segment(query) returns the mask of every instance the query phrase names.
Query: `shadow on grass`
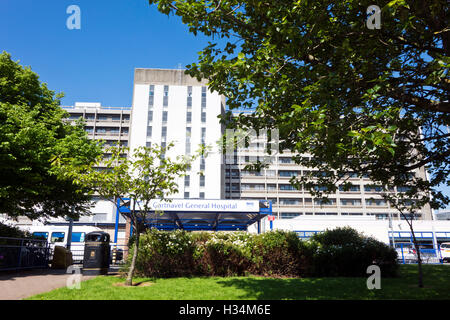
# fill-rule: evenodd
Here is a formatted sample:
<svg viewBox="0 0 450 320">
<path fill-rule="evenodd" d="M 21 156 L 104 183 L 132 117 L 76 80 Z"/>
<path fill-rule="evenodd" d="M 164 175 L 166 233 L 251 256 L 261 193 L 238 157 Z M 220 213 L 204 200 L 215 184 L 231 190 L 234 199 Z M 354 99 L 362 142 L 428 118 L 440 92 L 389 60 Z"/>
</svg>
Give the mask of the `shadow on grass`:
<svg viewBox="0 0 450 320">
<path fill-rule="evenodd" d="M 417 283 L 417 265 L 400 266 L 399 277 L 391 278 L 381 278 L 381 290 L 369 290 L 367 287 L 367 278 L 363 277 L 359 278 L 325 278 L 281 279 L 251 277 L 247 278 L 238 278 L 224 279 L 217 282 L 224 287 L 232 287 L 246 292 L 239 298 L 244 299 L 251 298 L 271 300 L 288 299 L 300 300 L 313 299 L 343 300 L 352 299 L 356 300 L 369 299 L 448 299 L 450 296 L 450 267 L 439 265 L 424 265 L 423 267 L 425 288 L 418 288 Z"/>
<path fill-rule="evenodd" d="M 218 281 L 219 284 L 225 287 L 232 287 L 243 290 L 247 293 L 241 296 L 240 299 L 254 298 L 262 300 L 298 300 L 321 299 L 355 299 L 368 298 L 372 295 L 367 290 L 365 278 L 317 278 L 295 279 L 279 279 L 257 278 L 253 277 L 251 278 L 235 278 Z"/>
</svg>

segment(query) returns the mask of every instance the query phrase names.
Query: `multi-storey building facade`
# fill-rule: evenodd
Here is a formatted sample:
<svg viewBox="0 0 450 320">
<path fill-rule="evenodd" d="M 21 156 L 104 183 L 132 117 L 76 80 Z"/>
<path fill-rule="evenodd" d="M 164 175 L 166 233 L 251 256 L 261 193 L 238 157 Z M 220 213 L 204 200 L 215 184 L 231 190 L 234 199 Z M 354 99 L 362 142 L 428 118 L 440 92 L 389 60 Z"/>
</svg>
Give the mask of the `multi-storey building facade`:
<svg viewBox="0 0 450 320">
<path fill-rule="evenodd" d="M 363 216 L 373 216 L 378 220 L 391 219 L 402 219 L 397 210 L 390 207 L 388 202 L 381 195 L 382 188 L 366 177 L 360 178 L 354 173 L 348 173 L 348 182 L 352 183 L 350 190 L 345 191 L 341 185 L 335 194 L 328 194 L 328 202 L 313 197 L 307 190 L 298 190 L 290 182 L 290 178 L 309 175 L 314 169 L 301 166 L 294 162 L 292 153 L 288 151 L 281 153 L 276 152 L 263 160 L 270 165 L 258 172 L 245 170 L 245 166 L 255 162 L 258 155 L 264 155 L 264 145 L 258 139 L 254 139 L 246 148 L 237 149 L 232 157 L 227 158 L 225 169 L 225 198 L 230 199 L 262 199 L 271 200 L 274 214 L 280 219 L 288 219 L 303 216 L 333 216 L 340 218 Z M 431 208 L 427 206 L 415 215 L 415 219 L 429 220 L 433 219 Z M 426 173 L 423 167 L 415 170 L 411 173 L 425 178 Z M 400 192 L 405 191 L 400 188 L 390 192 Z"/>
<path fill-rule="evenodd" d="M 150 146 L 156 144 L 164 147 L 173 142 L 174 146 L 167 152 L 166 157 L 173 157 L 185 155 L 192 155 L 199 149 L 200 145 L 215 145 L 222 135 L 223 129 L 217 117 L 224 112 L 225 101 L 224 97 L 207 89 L 206 81 L 199 81 L 185 74 L 183 70 L 155 69 L 139 69 L 135 69 L 132 113 L 133 123 L 130 133 L 130 149 L 132 150 L 140 146 Z M 220 152 L 210 153 L 207 157 L 199 157 L 193 162 L 187 175 L 178 181 L 179 191 L 173 198 L 224 199 L 224 171 Z"/>
<path fill-rule="evenodd" d="M 104 141 L 105 152 L 103 157 L 108 159 L 111 155 L 105 151 L 109 146 L 118 145 L 126 147 L 129 145 L 129 136 L 131 124 L 131 107 L 107 107 L 103 106 L 99 103 L 81 102 L 76 102 L 74 106 L 63 106 L 62 108 L 69 113 L 68 121 L 75 121 L 81 118 L 85 120 L 85 130 L 88 134 L 88 138 L 98 140 Z M 113 235 L 116 219 L 116 207 L 109 201 L 103 200 L 96 196 L 92 197 L 95 205 L 92 209 L 92 215 L 80 217 L 76 224 L 93 225 L 98 226 L 107 231 Z M 125 239 L 124 231 L 125 229 L 125 219 L 119 214 L 119 239 Z M 60 219 L 54 219 L 51 223 L 65 223 Z"/>
<path fill-rule="evenodd" d="M 67 106 L 61 107 L 69 113 L 69 120 L 74 121 L 82 117 L 86 122 L 85 129 L 90 139 L 104 140 L 106 146 L 117 144 L 128 146 L 129 138 L 129 133 L 131 122 L 131 107 L 104 107 L 99 103 L 90 103 L 76 102 L 74 106 Z"/>
</svg>

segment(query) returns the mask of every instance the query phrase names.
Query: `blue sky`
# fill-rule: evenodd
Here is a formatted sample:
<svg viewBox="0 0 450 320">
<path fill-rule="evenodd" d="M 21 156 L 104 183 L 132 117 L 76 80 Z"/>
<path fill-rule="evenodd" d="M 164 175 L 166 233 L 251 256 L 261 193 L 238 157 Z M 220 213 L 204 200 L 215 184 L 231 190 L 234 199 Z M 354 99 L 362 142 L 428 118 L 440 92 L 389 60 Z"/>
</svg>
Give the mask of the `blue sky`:
<svg viewBox="0 0 450 320">
<path fill-rule="evenodd" d="M 65 96 L 62 100 L 62 105 L 73 105 L 75 101 L 92 102 L 100 102 L 105 106 L 131 106 L 134 68 L 142 67 L 155 68 L 177 68 L 180 63 L 182 67 L 197 60 L 197 53 L 207 44 L 208 38 L 201 36 L 194 37 L 182 23 L 180 18 L 173 16 L 168 17 L 158 12 L 155 6 L 150 6 L 147 0 L 48 0 L 41 1 L 30 0 L 0 0 L 0 51 L 4 50 L 12 54 L 13 60 L 19 60 L 22 65 L 30 66 L 51 89 L 57 92 L 64 92 Z M 69 30 L 65 24 L 70 15 L 65 12 L 70 5 L 78 5 L 81 10 L 81 30 Z M 445 193 L 450 195 L 450 188 L 445 187 Z"/>
<path fill-rule="evenodd" d="M 207 44 L 208 38 L 190 34 L 187 27 L 181 23 L 181 19 L 175 16 L 168 17 L 158 12 L 155 6 L 150 6 L 147 0 L 47 0 L 43 1 L 27 0 L 0 0 L 0 51 L 4 50 L 12 54 L 13 60 L 20 60 L 22 65 L 29 65 L 51 89 L 66 93 L 61 104 L 70 105 L 77 101 L 101 102 L 104 106 L 131 106 L 134 67 L 163 68 L 177 68 L 180 63 L 182 67 L 197 60 L 197 53 Z M 69 6 L 75 4 L 81 8 L 81 30 L 69 30 L 66 26 L 66 20 L 71 16 L 65 12 Z"/>
</svg>

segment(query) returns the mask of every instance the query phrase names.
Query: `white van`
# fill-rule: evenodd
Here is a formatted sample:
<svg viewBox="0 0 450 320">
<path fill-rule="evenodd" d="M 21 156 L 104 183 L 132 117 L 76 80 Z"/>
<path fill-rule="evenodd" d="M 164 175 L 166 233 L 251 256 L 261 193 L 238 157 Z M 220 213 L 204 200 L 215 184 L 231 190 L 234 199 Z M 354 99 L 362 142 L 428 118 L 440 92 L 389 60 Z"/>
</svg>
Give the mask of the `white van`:
<svg viewBox="0 0 450 320">
<path fill-rule="evenodd" d="M 24 227 L 23 229 L 29 231 L 34 238 L 45 240 L 49 243 L 49 245 L 52 249 L 56 246 L 62 246 L 66 247 L 68 238 L 68 226 L 32 226 L 28 227 Z M 71 250 L 74 262 L 79 262 L 83 260 L 84 254 L 84 246 L 85 238 L 86 234 L 95 231 L 102 231 L 99 227 L 85 226 L 73 226 L 72 231 L 72 235 Z"/>
<path fill-rule="evenodd" d="M 440 254 L 443 262 L 450 262 L 450 242 L 440 243 Z"/>
</svg>

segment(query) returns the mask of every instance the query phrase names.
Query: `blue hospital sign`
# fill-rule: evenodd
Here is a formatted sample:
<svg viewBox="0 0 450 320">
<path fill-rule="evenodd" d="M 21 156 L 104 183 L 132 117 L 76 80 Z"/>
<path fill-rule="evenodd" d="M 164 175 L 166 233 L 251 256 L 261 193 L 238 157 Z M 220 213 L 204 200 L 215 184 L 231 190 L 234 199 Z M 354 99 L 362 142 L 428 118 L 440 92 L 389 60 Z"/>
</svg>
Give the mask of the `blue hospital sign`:
<svg viewBox="0 0 450 320">
<path fill-rule="evenodd" d="M 155 200 L 151 201 L 151 210 L 184 211 L 218 212 L 259 212 L 260 209 L 258 200 L 189 200 L 177 200 L 167 201 Z"/>
</svg>

